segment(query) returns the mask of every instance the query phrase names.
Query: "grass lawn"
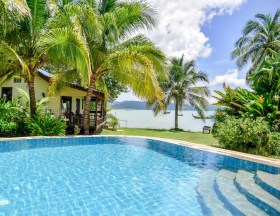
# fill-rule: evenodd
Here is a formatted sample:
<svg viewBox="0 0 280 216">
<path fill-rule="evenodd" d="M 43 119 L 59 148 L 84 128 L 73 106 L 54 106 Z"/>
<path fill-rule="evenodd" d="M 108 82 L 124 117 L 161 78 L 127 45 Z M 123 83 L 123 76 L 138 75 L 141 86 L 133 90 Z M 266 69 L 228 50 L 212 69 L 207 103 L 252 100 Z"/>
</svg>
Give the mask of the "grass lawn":
<svg viewBox="0 0 280 216">
<path fill-rule="evenodd" d="M 122 135 L 143 136 L 165 138 L 173 139 L 186 141 L 194 143 L 203 144 L 211 146 L 218 146 L 218 141 L 210 134 L 199 132 L 195 132 L 175 131 L 166 130 L 152 129 L 148 129 L 128 128 L 117 129 L 120 131 L 115 131 L 103 129 L 101 135 Z"/>
</svg>

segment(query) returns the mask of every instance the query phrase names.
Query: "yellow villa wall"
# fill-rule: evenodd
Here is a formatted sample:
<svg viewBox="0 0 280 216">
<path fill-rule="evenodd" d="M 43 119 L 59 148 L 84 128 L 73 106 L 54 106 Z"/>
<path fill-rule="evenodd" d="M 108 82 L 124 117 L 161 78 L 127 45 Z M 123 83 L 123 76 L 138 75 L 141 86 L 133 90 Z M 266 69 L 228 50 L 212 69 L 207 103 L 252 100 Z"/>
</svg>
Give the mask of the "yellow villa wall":
<svg viewBox="0 0 280 216">
<path fill-rule="evenodd" d="M 83 112 L 82 107 L 82 99 L 86 96 L 86 92 L 76 89 L 69 87 L 68 87 L 61 91 L 61 93 L 56 97 L 51 97 L 50 101 L 47 105 L 47 109 L 49 109 L 54 115 L 58 116 L 62 114 L 61 111 L 61 96 L 68 96 L 72 97 L 72 112 L 75 113 L 76 111 L 76 99 L 79 98 L 80 100 L 80 110 L 81 114 Z M 19 88 L 24 90 L 24 91 L 28 92 L 28 87 L 26 82 L 24 82 L 24 79 L 21 79 L 21 83 L 14 83 L 14 79 L 11 79 L 3 84 L 0 88 L 0 98 L 2 95 L 2 87 L 12 87 L 12 94 L 13 98 L 18 97 L 16 96 L 21 96 L 20 92 L 18 90 Z M 36 75 L 35 80 L 35 96 L 37 101 L 38 101 L 43 98 L 43 92 L 47 97 L 48 95 L 48 91 L 47 91 L 49 84 L 47 81 Z"/>
</svg>

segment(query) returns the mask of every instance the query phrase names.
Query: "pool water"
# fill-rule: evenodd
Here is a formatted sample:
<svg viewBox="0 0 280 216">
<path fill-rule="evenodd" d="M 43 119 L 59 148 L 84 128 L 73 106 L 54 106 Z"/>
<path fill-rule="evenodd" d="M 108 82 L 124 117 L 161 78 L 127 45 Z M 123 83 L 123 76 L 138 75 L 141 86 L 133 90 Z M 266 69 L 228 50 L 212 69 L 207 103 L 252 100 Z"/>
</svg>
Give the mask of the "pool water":
<svg viewBox="0 0 280 216">
<path fill-rule="evenodd" d="M 35 139 L 16 141 L 0 141 L 0 214 L 13 215 L 218 215 L 247 215 L 251 213 L 258 215 L 277 215 L 280 211 L 276 206 L 280 203 L 277 186 L 268 184 L 267 176 L 279 178 L 280 170 L 277 168 L 212 153 L 197 150 L 160 141 L 137 138 L 93 137 L 89 138 L 69 138 Z M 265 196 L 255 197 L 260 191 L 251 191 L 247 187 L 252 176 L 257 189 L 262 189 L 266 194 L 268 200 L 263 200 Z M 242 195 L 252 207 L 250 212 L 244 212 L 242 205 L 235 204 L 234 197 L 238 201 Z M 256 183 L 258 173 L 260 182 Z M 265 183 L 266 189 L 261 183 Z"/>
</svg>

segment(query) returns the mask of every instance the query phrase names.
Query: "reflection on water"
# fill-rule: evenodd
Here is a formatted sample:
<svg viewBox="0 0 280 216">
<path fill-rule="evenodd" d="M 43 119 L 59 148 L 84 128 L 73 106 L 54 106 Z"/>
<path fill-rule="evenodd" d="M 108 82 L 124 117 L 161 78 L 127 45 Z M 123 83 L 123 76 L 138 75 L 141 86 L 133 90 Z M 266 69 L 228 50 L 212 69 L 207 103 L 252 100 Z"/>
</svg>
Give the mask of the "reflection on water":
<svg viewBox="0 0 280 216">
<path fill-rule="evenodd" d="M 120 121 L 120 127 L 137 128 L 146 128 L 165 129 L 169 129 L 174 128 L 175 116 L 174 118 L 175 113 L 173 110 L 168 114 L 160 114 L 155 117 L 153 111 L 149 110 L 124 110 L 121 109 L 117 110 L 113 110 L 109 112 L 116 116 Z M 204 122 L 200 119 L 194 119 L 192 114 L 196 116 L 198 114 L 194 111 L 183 111 L 179 113 L 183 115 L 179 117 L 179 128 L 186 130 L 198 132 L 198 131 L 202 131 L 203 125 L 212 126 L 214 122 L 212 119 L 208 119 Z M 209 116 L 214 114 L 214 111 L 205 112 L 208 117 Z"/>
</svg>

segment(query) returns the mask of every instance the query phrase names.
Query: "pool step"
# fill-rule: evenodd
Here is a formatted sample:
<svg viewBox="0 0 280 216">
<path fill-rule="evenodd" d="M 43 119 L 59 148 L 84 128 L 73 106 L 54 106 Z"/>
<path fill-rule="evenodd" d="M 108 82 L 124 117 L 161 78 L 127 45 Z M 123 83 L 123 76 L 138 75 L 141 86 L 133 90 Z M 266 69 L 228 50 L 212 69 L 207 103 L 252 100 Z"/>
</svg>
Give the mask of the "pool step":
<svg viewBox="0 0 280 216">
<path fill-rule="evenodd" d="M 235 179 L 237 173 L 229 171 L 230 170 L 220 170 L 218 174 L 215 181 L 217 188 L 217 192 L 219 195 L 221 200 L 226 203 L 228 207 L 233 215 L 257 215 L 261 216 L 263 215 L 267 215 L 266 213 L 247 200 L 247 199 L 243 194 L 239 192 L 234 183 L 234 179 Z"/>
<path fill-rule="evenodd" d="M 207 208 L 206 209 L 204 214 L 211 215 L 221 215 L 225 216 L 232 215 L 224 206 L 224 204 L 219 198 L 217 194 L 214 190 L 214 183 L 216 176 L 217 172 L 213 170 L 209 169 L 209 170 L 204 171 L 198 184 L 197 188 L 197 192 L 200 199 L 200 203 L 201 203 L 203 209 Z"/>
<path fill-rule="evenodd" d="M 280 199 L 280 174 L 272 174 L 261 171 L 257 171 L 255 178 L 257 184 L 270 193 L 275 196 L 279 199 Z"/>
<path fill-rule="evenodd" d="M 241 170 L 236 174 L 235 180 L 235 184 L 239 191 L 245 195 L 247 199 L 258 207 L 260 208 L 270 215 L 280 215 L 280 200 L 276 197 L 271 194 L 258 185 L 255 181 L 254 174 Z"/>
</svg>

